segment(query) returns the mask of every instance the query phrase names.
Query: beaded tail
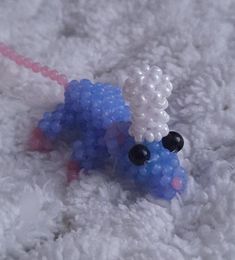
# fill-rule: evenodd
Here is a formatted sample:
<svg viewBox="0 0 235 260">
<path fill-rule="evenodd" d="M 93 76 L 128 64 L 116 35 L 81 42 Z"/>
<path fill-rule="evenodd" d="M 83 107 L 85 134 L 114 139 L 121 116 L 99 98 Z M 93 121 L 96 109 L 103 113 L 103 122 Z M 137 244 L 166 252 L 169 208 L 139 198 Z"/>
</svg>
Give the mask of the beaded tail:
<svg viewBox="0 0 235 260">
<path fill-rule="evenodd" d="M 40 73 L 42 76 L 50 79 L 57 82 L 58 84 L 63 86 L 66 87 L 68 82 L 66 75 L 62 74 L 60 74 L 57 70 L 53 69 L 50 69 L 49 67 L 41 65 L 40 63 L 36 62 L 35 62 L 29 58 L 19 54 L 14 50 L 10 47 L 5 44 L 0 42 L 0 54 L 1 54 L 5 57 L 13 61 L 18 65 L 30 70 L 35 73 Z"/>
<path fill-rule="evenodd" d="M 14 50 L 12 48 L 1 42 L 0 43 L 0 54 L 6 58 L 14 62 L 19 66 L 21 66 L 35 73 L 40 73 L 43 77 L 51 79 L 51 80 L 56 82 L 60 85 L 66 88 L 68 84 L 68 80 L 66 76 L 60 73 L 56 70 L 40 64 L 25 56 L 19 54 Z M 51 140 L 47 138 L 43 132 L 40 128 L 35 128 L 32 132 L 29 141 L 28 145 L 30 150 L 37 150 L 43 152 L 52 150 L 53 146 Z"/>
</svg>

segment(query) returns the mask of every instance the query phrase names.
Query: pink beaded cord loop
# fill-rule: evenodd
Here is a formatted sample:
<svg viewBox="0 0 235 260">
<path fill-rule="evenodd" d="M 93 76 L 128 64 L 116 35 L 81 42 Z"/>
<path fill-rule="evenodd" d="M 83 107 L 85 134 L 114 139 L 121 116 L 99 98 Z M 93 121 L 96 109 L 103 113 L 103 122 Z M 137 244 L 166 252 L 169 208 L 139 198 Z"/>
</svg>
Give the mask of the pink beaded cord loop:
<svg viewBox="0 0 235 260">
<path fill-rule="evenodd" d="M 16 53 L 13 49 L 9 47 L 5 44 L 0 42 L 0 54 L 1 54 L 5 57 L 15 62 L 17 65 L 22 66 L 33 71 L 35 73 L 40 73 L 42 76 L 50 79 L 57 82 L 58 84 L 63 86 L 66 87 L 68 83 L 68 80 L 65 74 L 60 74 L 57 70 L 53 69 L 51 69 L 47 66 L 43 66 L 39 63 L 35 62 L 29 58 L 23 56 Z"/>
</svg>

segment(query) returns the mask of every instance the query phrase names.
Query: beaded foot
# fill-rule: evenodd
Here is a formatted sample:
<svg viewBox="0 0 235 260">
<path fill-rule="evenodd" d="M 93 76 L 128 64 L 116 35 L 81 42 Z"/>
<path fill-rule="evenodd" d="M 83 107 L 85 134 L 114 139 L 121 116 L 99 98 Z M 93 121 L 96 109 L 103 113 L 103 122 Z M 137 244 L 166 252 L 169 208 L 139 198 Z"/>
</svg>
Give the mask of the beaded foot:
<svg viewBox="0 0 235 260">
<path fill-rule="evenodd" d="M 80 166 L 79 165 L 77 162 L 71 160 L 71 161 L 68 162 L 67 167 L 67 179 L 68 183 L 72 183 L 71 182 L 78 179 L 79 177 Z"/>
<path fill-rule="evenodd" d="M 51 141 L 47 138 L 45 136 L 40 128 L 35 128 L 32 132 L 28 143 L 29 149 L 30 150 L 34 151 L 47 152 L 53 150 L 53 145 Z"/>
</svg>

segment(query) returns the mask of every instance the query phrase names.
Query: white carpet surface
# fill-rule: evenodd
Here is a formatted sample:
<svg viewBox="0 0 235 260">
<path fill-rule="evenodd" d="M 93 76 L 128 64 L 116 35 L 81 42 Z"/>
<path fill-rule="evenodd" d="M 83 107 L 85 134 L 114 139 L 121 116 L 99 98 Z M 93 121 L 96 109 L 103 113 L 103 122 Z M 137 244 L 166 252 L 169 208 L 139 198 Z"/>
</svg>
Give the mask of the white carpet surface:
<svg viewBox="0 0 235 260">
<path fill-rule="evenodd" d="M 28 135 L 43 111 L 47 110 L 63 98 L 63 90 L 54 83 L 17 66 L 0 56 L 0 259 L 49 260 L 173 260 L 235 260 L 235 71 L 235 0 L 229 0 L 108 0 L 34 0 L 30 1 L 10 0 L 0 0 L 0 40 L 9 44 L 21 53 L 52 67 L 56 68 L 68 75 L 70 79 L 88 78 L 95 81 L 101 80 L 116 83 L 122 83 L 122 79 L 128 67 L 144 61 L 158 65 L 171 76 L 174 86 L 174 90 L 170 100 L 169 112 L 171 117 L 170 127 L 184 135 L 186 144 L 182 156 L 190 177 L 188 191 L 183 197 L 168 203 L 134 194 L 119 182 L 102 173 L 95 173 L 90 176 L 82 177 L 80 181 L 68 187 L 65 181 L 65 165 L 70 152 L 69 147 L 61 146 L 55 151 L 48 154 L 33 153 L 26 150 L 25 145 Z"/>
</svg>

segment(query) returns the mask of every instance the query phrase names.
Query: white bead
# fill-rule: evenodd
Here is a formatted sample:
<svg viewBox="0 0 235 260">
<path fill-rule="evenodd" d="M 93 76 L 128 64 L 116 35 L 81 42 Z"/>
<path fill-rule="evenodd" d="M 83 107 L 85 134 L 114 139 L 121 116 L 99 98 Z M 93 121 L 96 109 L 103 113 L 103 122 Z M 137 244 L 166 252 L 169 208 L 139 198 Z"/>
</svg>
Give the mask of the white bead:
<svg viewBox="0 0 235 260">
<path fill-rule="evenodd" d="M 136 93 L 138 93 L 136 89 L 132 88 L 134 89 L 130 89 L 129 92 L 130 99 L 134 96 L 138 94 Z"/>
<path fill-rule="evenodd" d="M 140 97 L 139 101 L 142 103 L 147 103 L 147 99 L 144 95 L 140 95 Z"/>
<path fill-rule="evenodd" d="M 143 85 L 143 89 L 144 89 L 149 92 L 151 93 L 151 92 L 155 91 L 155 85 L 152 83 L 147 84 Z"/>
<path fill-rule="evenodd" d="M 143 135 L 139 134 L 136 134 L 134 137 L 136 142 L 139 143 L 143 141 Z"/>
<path fill-rule="evenodd" d="M 169 132 L 169 129 L 167 125 L 165 124 L 162 129 L 161 132 L 162 136 L 166 136 Z"/>
<path fill-rule="evenodd" d="M 164 98 L 164 99 L 160 101 L 162 102 L 156 103 L 155 104 L 156 108 L 163 110 L 165 110 L 168 106 L 168 101 Z"/>
<path fill-rule="evenodd" d="M 146 117 L 145 113 L 143 112 L 139 113 L 137 115 L 137 113 L 133 115 L 133 120 L 137 122 L 142 119 Z"/>
<path fill-rule="evenodd" d="M 146 130 L 146 128 L 144 127 L 139 127 L 135 129 L 135 132 L 139 134 L 144 134 Z"/>
<path fill-rule="evenodd" d="M 147 64 L 143 64 L 141 67 L 142 71 L 145 72 L 150 70 L 150 66 Z"/>
<path fill-rule="evenodd" d="M 151 69 L 152 72 L 157 75 L 162 76 L 162 71 L 159 67 L 154 65 Z"/>
<path fill-rule="evenodd" d="M 173 86 L 171 82 L 169 81 L 167 85 L 167 90 L 168 88 L 171 92 L 173 90 Z"/>
<path fill-rule="evenodd" d="M 133 116 L 140 117 L 144 114 L 143 111 L 142 107 L 140 106 L 136 106 L 135 114 L 132 116 L 135 117 Z"/>
<path fill-rule="evenodd" d="M 156 66 L 151 67 L 145 64 L 140 68 L 134 68 L 130 74 L 128 79 L 124 82 L 123 94 L 125 99 L 127 103 L 130 107 L 132 114 L 132 123 L 129 132 L 134 137 L 136 141 L 142 141 L 144 139 L 150 142 L 154 140 L 158 141 L 169 132 L 167 124 L 169 118 L 168 114 L 164 110 L 168 107 L 168 102 L 166 98 L 171 94 L 172 89 L 172 85 L 167 76 L 163 75 L 161 69 Z"/>
<path fill-rule="evenodd" d="M 171 95 L 171 90 L 169 88 L 165 88 L 164 91 L 165 96 L 168 97 Z"/>
<path fill-rule="evenodd" d="M 148 123 L 147 121 L 148 127 L 150 127 L 152 128 L 156 126 L 156 123 L 154 119 L 153 118 L 149 118 Z"/>
<path fill-rule="evenodd" d="M 159 119 L 165 122 L 168 122 L 169 120 L 169 116 L 164 110 L 160 110 L 158 113 Z"/>
<path fill-rule="evenodd" d="M 148 132 L 145 133 L 145 137 L 148 142 L 153 142 L 155 137 L 153 133 L 148 131 Z"/>
<path fill-rule="evenodd" d="M 130 68 L 128 73 L 130 77 L 134 77 L 132 76 L 138 74 L 140 75 L 144 73 L 143 72 L 140 68 L 136 67 L 131 67 L 133 68 Z"/>
<path fill-rule="evenodd" d="M 162 77 L 162 81 L 165 82 L 170 82 L 170 79 L 168 75 L 163 75 Z"/>
<path fill-rule="evenodd" d="M 162 138 L 162 136 L 160 132 L 156 132 L 154 135 L 154 137 L 156 141 L 160 141 Z"/>
<path fill-rule="evenodd" d="M 159 100 L 161 103 L 161 101 L 163 98 L 162 94 L 160 92 L 156 92 L 156 96 L 155 94 L 156 100 Z"/>
</svg>

